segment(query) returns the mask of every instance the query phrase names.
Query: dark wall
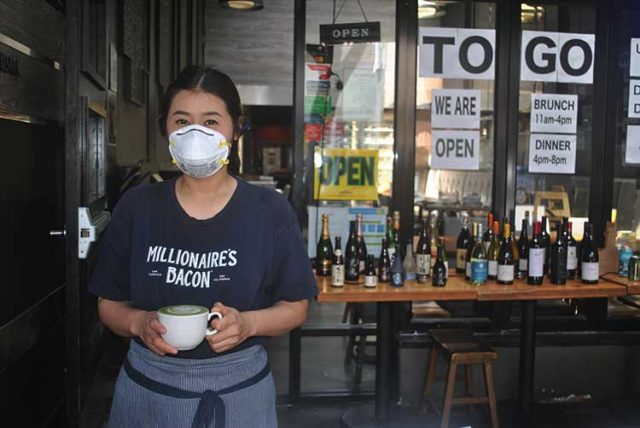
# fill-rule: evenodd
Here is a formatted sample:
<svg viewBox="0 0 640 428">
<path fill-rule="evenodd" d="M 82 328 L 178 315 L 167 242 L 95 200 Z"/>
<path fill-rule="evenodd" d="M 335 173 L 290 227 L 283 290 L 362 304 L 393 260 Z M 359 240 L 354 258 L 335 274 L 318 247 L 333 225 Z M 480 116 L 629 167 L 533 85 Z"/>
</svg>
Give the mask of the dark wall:
<svg viewBox="0 0 640 428">
<path fill-rule="evenodd" d="M 0 69 L 0 216 L 3 226 L 0 242 L 0 414 L 7 420 L 20 420 L 23 426 L 60 425 L 65 415 L 64 362 L 65 350 L 64 307 L 65 258 L 64 240 L 49 237 L 49 230 L 60 229 L 64 224 L 64 72 L 56 64 L 63 64 L 65 55 L 65 16 L 45 1 L 29 1 L 7 0 L 0 2 L 0 54 L 11 67 Z"/>
</svg>

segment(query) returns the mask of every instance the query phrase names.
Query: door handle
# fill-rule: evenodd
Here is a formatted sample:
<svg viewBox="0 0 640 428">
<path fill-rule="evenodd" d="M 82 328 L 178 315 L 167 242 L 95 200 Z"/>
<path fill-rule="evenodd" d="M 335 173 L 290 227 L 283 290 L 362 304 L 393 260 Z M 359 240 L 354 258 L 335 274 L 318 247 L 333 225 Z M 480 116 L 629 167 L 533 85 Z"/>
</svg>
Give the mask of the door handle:
<svg viewBox="0 0 640 428">
<path fill-rule="evenodd" d="M 61 238 L 65 238 L 66 236 L 66 228 L 64 228 L 60 230 L 50 230 L 49 232 L 49 236 L 52 237 Z"/>
</svg>

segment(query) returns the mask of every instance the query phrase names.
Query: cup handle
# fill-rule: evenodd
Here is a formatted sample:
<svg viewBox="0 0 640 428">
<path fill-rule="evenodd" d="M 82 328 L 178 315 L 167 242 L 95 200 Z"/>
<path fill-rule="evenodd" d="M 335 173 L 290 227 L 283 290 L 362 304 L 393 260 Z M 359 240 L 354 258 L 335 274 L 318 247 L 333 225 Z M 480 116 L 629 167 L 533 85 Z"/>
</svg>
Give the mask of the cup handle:
<svg viewBox="0 0 640 428">
<path fill-rule="evenodd" d="M 220 312 L 214 311 L 215 312 L 210 312 L 208 315 L 207 328 L 206 333 L 205 333 L 207 336 L 212 335 L 217 333 L 217 330 L 213 329 L 211 325 L 211 319 L 215 317 L 219 319 L 222 319 L 222 315 Z"/>
</svg>

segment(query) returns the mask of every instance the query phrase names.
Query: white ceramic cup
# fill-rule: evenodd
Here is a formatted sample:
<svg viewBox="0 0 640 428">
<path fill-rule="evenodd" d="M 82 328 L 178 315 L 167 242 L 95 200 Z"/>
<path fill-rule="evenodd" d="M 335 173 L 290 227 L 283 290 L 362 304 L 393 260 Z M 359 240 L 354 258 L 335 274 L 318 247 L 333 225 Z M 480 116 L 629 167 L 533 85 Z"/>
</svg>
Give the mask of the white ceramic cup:
<svg viewBox="0 0 640 428">
<path fill-rule="evenodd" d="M 160 323 L 166 328 L 167 332 L 161 335 L 165 341 L 180 351 L 193 349 L 201 343 L 205 337 L 218 332 L 210 326 L 210 322 L 213 317 L 222 318 L 221 312 L 210 312 L 206 307 L 195 305 L 174 305 L 161 308 L 157 311 Z"/>
</svg>

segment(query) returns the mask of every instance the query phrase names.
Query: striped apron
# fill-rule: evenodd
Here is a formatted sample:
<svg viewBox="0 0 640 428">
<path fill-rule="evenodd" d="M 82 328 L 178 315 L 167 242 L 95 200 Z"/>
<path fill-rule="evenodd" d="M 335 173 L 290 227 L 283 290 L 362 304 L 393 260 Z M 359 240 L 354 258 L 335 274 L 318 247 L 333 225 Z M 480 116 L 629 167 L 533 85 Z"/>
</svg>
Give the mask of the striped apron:
<svg viewBox="0 0 640 428">
<path fill-rule="evenodd" d="M 234 353 L 207 359 L 185 359 L 159 356 L 132 340 L 128 354 L 117 380 L 108 424 L 109 428 L 140 427 L 202 428 L 206 427 L 225 428 L 277 428 L 274 382 L 268 365 L 267 353 L 260 344 Z"/>
</svg>

